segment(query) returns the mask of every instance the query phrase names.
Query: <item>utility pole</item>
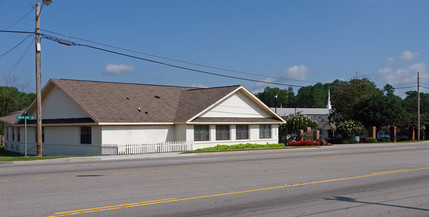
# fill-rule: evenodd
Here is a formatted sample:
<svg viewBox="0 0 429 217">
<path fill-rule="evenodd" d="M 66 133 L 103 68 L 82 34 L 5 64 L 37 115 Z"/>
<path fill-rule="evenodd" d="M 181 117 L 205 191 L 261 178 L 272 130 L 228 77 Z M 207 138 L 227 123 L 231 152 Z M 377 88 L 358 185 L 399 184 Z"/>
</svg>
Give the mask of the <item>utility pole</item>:
<svg viewBox="0 0 429 217">
<path fill-rule="evenodd" d="M 416 140 L 420 141 L 420 91 L 419 76 L 419 72 L 417 72 L 417 84 L 418 100 L 418 128 L 417 135 L 418 139 Z"/>
<path fill-rule="evenodd" d="M 41 100 L 41 52 L 40 31 L 40 17 L 39 2 L 37 2 L 36 5 L 36 23 L 35 36 L 36 44 L 35 42 L 36 50 L 36 105 L 37 115 L 36 113 L 37 119 L 37 130 L 36 134 L 37 140 L 37 155 L 38 157 L 42 157 L 42 121 Z"/>
</svg>

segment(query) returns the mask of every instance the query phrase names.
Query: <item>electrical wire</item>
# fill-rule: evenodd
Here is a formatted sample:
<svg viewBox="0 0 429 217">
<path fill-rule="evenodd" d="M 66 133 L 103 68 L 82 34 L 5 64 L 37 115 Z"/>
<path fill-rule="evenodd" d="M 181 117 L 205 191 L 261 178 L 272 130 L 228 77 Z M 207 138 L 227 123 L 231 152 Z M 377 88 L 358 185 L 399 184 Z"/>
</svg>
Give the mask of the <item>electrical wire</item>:
<svg viewBox="0 0 429 217">
<path fill-rule="evenodd" d="M 27 53 L 30 47 L 33 45 L 34 41 L 31 41 L 31 42 L 24 52 L 18 60 L 10 67 L 9 71 L 4 74 L 1 78 L 2 79 L 4 79 L 12 73 L 20 63 L 24 57 Z"/>
<path fill-rule="evenodd" d="M 23 39 L 23 40 L 13 47 L 4 53 L 0 55 L 0 58 L 4 56 L 10 52 L 15 49 L 25 41 L 33 35 L 28 35 L 27 37 Z"/>
<path fill-rule="evenodd" d="M 140 60 L 170 67 L 190 71 L 221 77 L 224 77 L 234 79 L 254 82 L 270 84 L 285 86 L 294 87 L 303 87 L 305 86 L 291 84 L 287 84 L 274 82 L 263 81 L 252 79 L 234 76 L 216 73 L 187 67 L 172 64 L 164 62 L 154 60 L 140 57 L 115 51 L 102 48 L 90 45 L 85 44 L 81 44 L 70 41 L 65 41 L 55 37 L 44 34 L 42 34 L 43 37 L 49 40 L 59 42 L 59 43 L 71 46 L 77 46 L 86 47 L 97 50 L 122 56 L 123 56 Z"/>
<path fill-rule="evenodd" d="M 409 86 L 407 87 L 394 87 L 395 90 L 402 89 L 415 88 L 417 87 L 415 86 Z"/>
<path fill-rule="evenodd" d="M 2 30 L 4 29 L 0 30 L 0 32 L 7 33 L 22 33 L 31 34 L 35 34 L 34 30 L 33 32 L 25 31 L 10 30 Z"/>
<path fill-rule="evenodd" d="M 263 77 L 267 78 L 269 76 L 254 73 L 246 72 L 218 67 L 191 62 L 172 58 L 166 57 L 161 56 L 147 53 L 129 49 L 124 48 L 107 44 L 93 41 L 73 36 L 56 32 L 41 28 L 40 30 L 46 32 L 58 35 L 69 38 L 71 38 L 91 43 L 107 47 L 134 53 L 140 54 L 157 58 L 172 61 L 186 64 L 191 65 L 208 68 L 218 70 L 237 73 L 256 76 Z M 275 79 L 294 81 L 298 82 L 315 83 L 320 83 L 315 81 L 302 80 L 294 79 L 290 79 L 282 77 L 270 76 L 272 78 L 277 78 Z"/>
<path fill-rule="evenodd" d="M 31 10 L 18 20 L 14 23 L 6 27 L 4 30 L 7 30 L 14 26 L 20 22 L 32 12 L 33 12 L 33 9 L 31 9 Z"/>
</svg>

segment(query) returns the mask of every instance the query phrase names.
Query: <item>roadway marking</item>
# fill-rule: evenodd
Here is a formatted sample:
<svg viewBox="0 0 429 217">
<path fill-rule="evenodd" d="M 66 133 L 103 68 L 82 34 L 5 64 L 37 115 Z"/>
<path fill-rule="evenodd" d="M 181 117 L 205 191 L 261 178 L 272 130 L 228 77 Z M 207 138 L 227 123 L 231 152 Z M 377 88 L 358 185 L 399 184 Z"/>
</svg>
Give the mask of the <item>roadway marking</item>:
<svg viewBox="0 0 429 217">
<path fill-rule="evenodd" d="M 119 172 L 100 174 L 96 174 L 99 175 L 123 175 L 136 174 L 156 172 L 163 172 L 174 171 L 185 170 L 194 168 L 198 168 L 221 167 L 225 167 L 241 165 L 248 165 L 244 163 L 236 163 L 234 164 L 222 164 L 202 166 L 192 166 L 185 168 L 175 168 L 165 169 L 151 170 L 137 171 Z M 70 178 L 74 178 L 77 176 L 75 175 L 71 176 L 65 176 L 47 177 L 31 178 L 23 179 L 1 180 L 0 179 L 0 183 L 13 182 L 25 181 L 44 180 L 53 179 Z M 428 151 L 416 151 L 404 152 L 384 153 L 372 154 L 356 155 L 356 157 L 378 156 L 387 155 L 408 154 L 412 154 L 429 153 L 429 149 Z M 342 157 L 329 157 L 309 158 L 304 160 L 324 160 L 335 159 L 350 158 L 350 156 L 344 156 Z M 82 175 L 86 175 L 84 174 L 79 174 Z"/>
<path fill-rule="evenodd" d="M 105 211 L 122 209 L 127 208 L 144 206 L 157 204 L 161 204 L 181 201 L 185 201 L 199 199 L 216 197 L 241 194 L 253 192 L 266 191 L 276 189 L 288 188 L 293 187 L 324 183 L 355 179 L 371 177 L 392 174 L 416 171 L 429 170 L 429 166 L 424 168 L 395 170 L 391 171 L 378 172 L 365 175 L 333 179 L 301 183 L 289 185 L 285 185 L 263 188 L 232 192 L 222 193 L 218 194 L 206 195 L 191 197 L 174 198 L 170 198 L 155 200 L 132 203 L 123 204 L 91 208 L 76 210 L 53 213 L 55 214 L 47 217 L 56 217 L 76 215 Z"/>
</svg>

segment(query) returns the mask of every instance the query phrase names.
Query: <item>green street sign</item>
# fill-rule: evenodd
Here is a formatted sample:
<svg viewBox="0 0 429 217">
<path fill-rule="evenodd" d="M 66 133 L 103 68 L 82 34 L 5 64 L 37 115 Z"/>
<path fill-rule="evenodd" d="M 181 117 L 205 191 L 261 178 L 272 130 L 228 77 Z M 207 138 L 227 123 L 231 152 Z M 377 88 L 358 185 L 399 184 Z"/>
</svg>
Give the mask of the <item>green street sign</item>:
<svg viewBox="0 0 429 217">
<path fill-rule="evenodd" d="M 34 119 L 34 116 L 16 116 L 16 117 L 18 120 L 25 119 Z"/>
</svg>

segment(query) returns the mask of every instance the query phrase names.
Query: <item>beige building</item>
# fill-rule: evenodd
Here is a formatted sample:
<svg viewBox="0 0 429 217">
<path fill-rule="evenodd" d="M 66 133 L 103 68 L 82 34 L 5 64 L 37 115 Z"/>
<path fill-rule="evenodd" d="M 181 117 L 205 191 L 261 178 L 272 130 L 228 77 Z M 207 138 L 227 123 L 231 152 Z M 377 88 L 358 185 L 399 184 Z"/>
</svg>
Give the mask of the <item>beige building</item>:
<svg viewBox="0 0 429 217">
<path fill-rule="evenodd" d="M 74 80 L 58 79 L 51 79 L 42 90 L 43 146 L 44 155 L 67 155 L 102 154 L 103 146 L 108 146 L 120 144 L 134 144 L 161 143 L 182 141 L 191 142 L 194 149 L 213 146 L 220 144 L 256 143 L 261 144 L 278 142 L 278 124 L 285 123 L 283 119 L 272 111 L 251 93 L 242 86 L 233 86 L 209 88 L 182 87 Z M 0 119 L 5 125 L 5 149 L 11 151 L 24 153 L 24 121 L 15 118 L 24 111 L 31 115 L 35 115 L 35 102 L 28 109 Z M 28 154 L 36 154 L 35 120 L 28 120 Z"/>
</svg>

